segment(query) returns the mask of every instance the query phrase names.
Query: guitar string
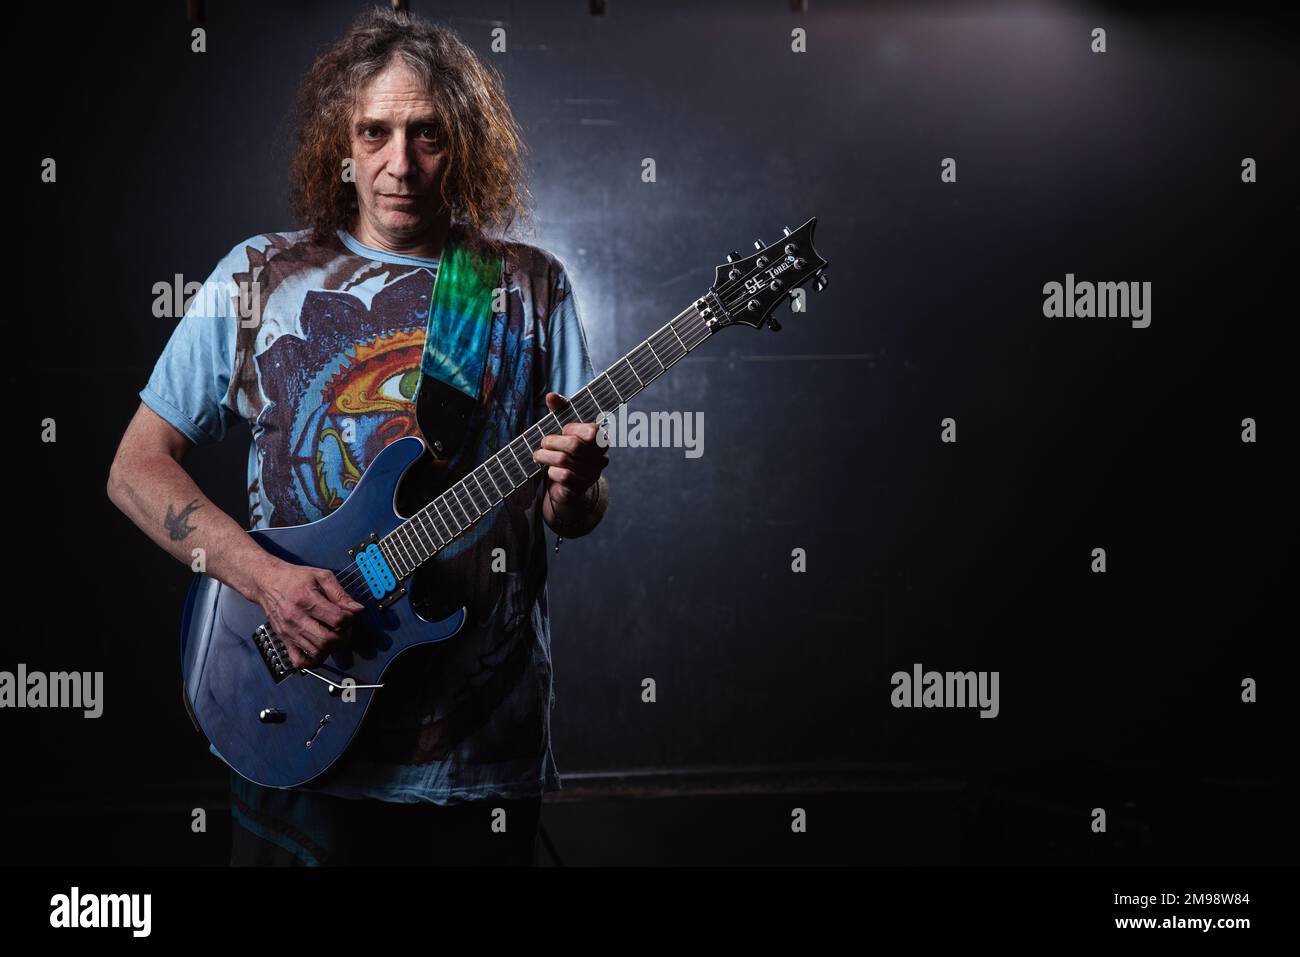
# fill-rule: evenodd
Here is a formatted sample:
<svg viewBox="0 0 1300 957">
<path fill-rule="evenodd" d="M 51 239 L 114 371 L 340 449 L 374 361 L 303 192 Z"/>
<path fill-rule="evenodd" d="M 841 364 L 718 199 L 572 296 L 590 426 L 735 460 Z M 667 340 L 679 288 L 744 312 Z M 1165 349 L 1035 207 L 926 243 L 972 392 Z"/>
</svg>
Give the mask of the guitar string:
<svg viewBox="0 0 1300 957">
<path fill-rule="evenodd" d="M 463 485 L 463 496 L 477 512 L 479 507 L 468 482 L 472 477 L 482 490 L 487 489 L 475 474 L 481 469 L 493 486 L 497 485 L 490 468 L 491 462 L 502 455 L 498 453 L 471 469 L 464 477 L 390 532 L 380 541 L 389 543 L 389 552 L 404 563 L 413 564 L 403 577 L 409 577 L 417 568 L 469 528 L 476 521 L 542 470 L 525 473 L 525 479 L 514 485 L 508 470 L 498 461 L 498 467 L 502 475 L 512 487 L 495 503 L 484 493 L 488 508 L 472 518 L 455 490 Z M 588 392 L 588 398 L 600 413 L 600 403 L 593 390 L 601 378 L 607 379 L 620 399 L 624 393 L 634 396 L 648 386 L 642 380 L 631 360 L 632 355 L 648 345 L 660 370 L 650 375 L 651 383 L 712 335 L 699 313 L 692 305 L 636 346 L 578 392 Z M 701 330 L 707 333 L 687 346 L 684 339 L 680 344 L 686 350 L 667 365 L 663 365 L 653 347 L 656 337 L 666 338 L 671 330 L 681 340 L 681 333 L 692 340 Z M 578 415 L 571 405 L 559 412 L 571 416 L 564 422 L 553 412 L 539 420 L 505 446 L 509 449 L 522 438 L 529 451 L 531 463 L 531 446 L 526 436 L 536 428 L 543 435 L 560 433 L 546 432 L 546 420 L 554 417 L 561 433 L 564 425 L 577 419 Z M 351 588 L 364 582 L 365 576 L 354 563 L 337 581 L 354 600 Z M 436 509 L 441 499 L 449 499 L 469 521 L 463 528 L 446 502 L 442 502 L 443 510 L 455 520 L 450 526 Z M 724 299 L 762 269 L 756 269 L 748 274 L 723 285 L 719 291 L 719 298 Z M 728 312 L 749 297 L 751 291 L 746 287 L 745 292 L 733 301 L 723 303 Z M 445 537 L 431 517 L 435 517 L 450 530 L 456 528 L 448 542 L 439 541 Z M 688 323 L 680 331 L 676 325 L 684 321 Z M 373 595 L 367 594 L 361 600 L 369 600 Z M 691 326 L 691 320 L 699 320 L 697 325 Z"/>
<path fill-rule="evenodd" d="M 499 451 L 490 459 L 477 466 L 454 485 L 418 511 L 381 540 L 389 543 L 389 552 L 404 563 L 412 566 L 403 577 L 407 577 L 426 561 L 460 535 L 497 504 L 484 492 L 487 509 L 481 511 L 468 483 L 472 477 L 482 490 L 486 488 L 475 474 L 481 469 L 492 485 L 497 485 L 490 469 L 491 460 L 501 458 Z M 630 357 L 647 345 L 660 369 L 649 376 L 651 383 L 713 334 L 693 304 L 630 351 L 579 391 L 588 393 L 588 401 L 592 401 L 599 413 L 601 404 L 592 387 L 598 386 L 600 378 L 605 378 L 614 389 L 615 396 L 621 400 L 624 394 L 634 396 L 647 386 L 641 379 Z M 453 532 L 450 540 L 440 541 L 445 537 L 429 519 L 430 509 L 436 516 L 439 499 L 450 498 L 469 521 L 468 525 Z M 506 445 L 508 449 L 521 439 L 529 450 L 531 463 L 531 444 L 527 437 L 535 428 L 542 436 L 562 433 L 563 426 L 579 418 L 571 405 L 559 412 L 568 416 L 568 421 L 562 420 L 556 412 L 549 413 Z M 684 352 L 664 367 L 653 347 L 656 337 L 666 339 L 670 331 L 680 340 Z M 347 593 L 355 599 L 351 589 L 364 581 L 365 576 L 355 564 L 337 580 Z M 526 472 L 523 481 L 514 484 L 508 470 L 498 462 L 498 467 L 511 489 L 502 496 L 501 501 L 541 471 Z M 464 486 L 464 497 L 478 514 L 472 518 L 455 490 L 459 486 Z M 728 295 L 749 277 L 744 277 L 722 287 L 722 296 Z M 559 428 L 557 432 L 548 432 L 547 419 L 554 419 Z M 746 293 L 724 308 L 737 305 L 749 296 L 747 288 Z M 455 519 L 455 513 L 443 502 L 443 509 Z M 694 341 L 688 346 L 681 334 Z M 684 321 L 685 325 L 679 330 L 676 326 Z M 455 521 L 454 526 L 460 526 L 461 522 Z M 707 333 L 695 339 L 700 332 Z M 431 542 L 423 541 L 427 536 Z M 448 524 L 438 516 L 444 525 Z"/>
<path fill-rule="evenodd" d="M 500 502 L 489 502 L 489 508 L 472 517 L 470 510 L 466 508 L 461 496 L 454 495 L 455 488 L 463 486 L 467 489 L 473 488 L 467 484 L 472 475 L 482 470 L 490 483 L 497 484 L 489 466 L 493 460 L 510 461 L 502 458 L 504 452 L 523 439 L 525 446 L 529 448 L 530 463 L 537 465 L 531 459 L 532 450 L 527 437 L 534 429 L 544 435 L 561 433 L 563 426 L 579 419 L 579 415 L 572 404 L 558 412 L 550 412 L 513 439 L 499 452 L 473 468 L 467 475 L 426 505 L 387 535 L 382 541 L 387 543 L 390 537 L 395 537 L 389 551 L 396 551 L 397 557 L 408 563 L 412 556 L 418 560 L 417 567 L 450 542 L 443 542 L 426 556 L 422 556 L 422 551 L 428 551 L 428 544 L 422 540 L 421 533 L 427 536 L 432 528 L 438 540 L 444 538 L 437 525 L 429 517 L 430 511 L 437 516 L 439 521 L 449 529 L 456 527 L 451 540 L 455 539 L 469 527 L 460 528 L 461 523 L 455 519 L 455 511 L 444 502 L 442 509 L 454 519 L 453 524 L 448 524 L 441 516 L 436 507 L 441 500 L 446 499 L 455 504 L 458 510 L 470 519 L 470 525 Z M 624 361 L 624 357 L 569 398 L 577 398 L 580 393 L 586 392 L 591 402 L 599 412 L 601 403 L 592 387 L 600 388 L 598 383 L 601 378 L 608 378 L 613 386 L 616 396 L 625 393 L 630 394 L 637 390 L 632 389 L 632 377 L 629 372 L 616 368 Z M 668 326 L 700 318 L 697 312 L 692 305 L 632 350 L 635 351 L 658 336 L 667 337 L 670 333 L 666 330 Z M 517 483 L 513 480 L 510 471 L 498 462 L 498 468 L 510 490 L 505 493 L 500 500 L 503 500 L 541 471 L 541 467 L 531 472 L 525 472 L 522 480 Z M 338 579 L 342 587 L 351 594 L 350 588 L 364 580 L 364 574 L 350 569 Z M 688 338 L 694 338 L 697 333 L 707 328 L 701 320 L 700 324 L 691 328 L 683 326 L 680 333 Z M 478 501 L 468 489 L 463 497 L 474 509 L 478 511 Z M 678 360 L 709 337 L 705 335 L 697 340 L 678 357 Z M 548 419 L 554 419 L 559 428 L 553 432 L 547 432 Z M 405 528 L 412 529 L 403 538 L 399 533 Z M 661 375 L 676 359 L 659 371 Z M 481 480 L 477 480 L 479 485 L 488 488 Z M 659 348 L 665 349 L 662 343 Z M 408 556 L 402 552 L 410 552 Z"/>
<path fill-rule="evenodd" d="M 461 535 L 476 521 L 542 470 L 528 473 L 495 503 L 487 496 L 488 508 L 472 518 L 454 491 L 459 486 L 465 486 L 464 496 L 476 511 L 479 507 L 467 482 L 472 478 L 485 491 L 486 487 L 474 474 L 482 470 L 496 492 L 501 494 L 490 468 L 491 463 L 521 439 L 531 452 L 531 446 L 525 437 L 536 428 L 543 436 L 562 432 L 563 426 L 579 418 L 571 403 L 559 414 L 572 414 L 568 421 L 562 421 L 557 413 L 552 412 L 540 419 L 491 457 L 473 468 L 460 480 L 424 506 L 385 536 L 380 542 L 392 541 L 388 550 L 405 564 L 415 558 L 415 565 L 403 577 L 408 577 L 422 564 Z M 577 392 L 588 392 L 588 399 L 602 411 L 592 388 L 603 378 L 608 380 L 619 399 L 625 393 L 634 396 L 647 387 L 631 359 L 632 355 L 648 345 L 661 369 L 649 377 L 651 383 L 713 334 L 693 304 L 657 330 Z M 688 346 L 683 338 L 680 344 L 686 350 L 665 367 L 654 348 L 655 337 L 667 337 L 670 332 L 692 338 L 702 330 L 708 333 Z M 749 288 L 731 302 L 726 299 L 749 279 L 768 267 L 761 267 L 725 284 L 716 292 L 728 312 L 750 296 Z M 362 603 L 374 597 L 367 593 L 361 600 L 352 594 L 352 588 L 366 580 L 355 561 L 336 581 L 352 597 Z M 449 498 L 471 522 L 461 529 L 459 520 L 450 526 L 436 509 L 440 501 Z M 452 539 L 437 545 L 426 555 L 420 554 L 429 549 L 421 534 L 434 543 L 445 537 L 438 529 L 438 521 L 452 532 Z M 547 432 L 543 424 L 552 417 L 560 427 L 558 432 Z M 512 480 L 510 472 L 498 461 L 498 468 L 508 483 Z M 455 512 L 443 501 L 443 510 L 455 520 Z M 681 329 L 676 326 L 684 321 L 688 324 Z"/>
<path fill-rule="evenodd" d="M 433 509 L 437 515 L 436 506 L 441 499 L 449 498 L 470 521 L 471 525 L 499 503 L 486 499 L 489 504 L 488 508 L 473 517 L 454 490 L 461 485 L 467 489 L 463 497 L 478 511 L 478 502 L 469 489 L 468 480 L 482 469 L 489 481 L 495 483 L 490 466 L 492 460 L 501 458 L 503 452 L 513 446 L 522 439 L 529 450 L 529 463 L 537 465 L 531 458 L 532 450 L 527 436 L 536 429 L 542 436 L 561 433 L 564 425 L 579 420 L 579 415 L 572 403 L 566 408 L 543 417 L 506 445 L 504 449 L 471 470 L 468 474 L 413 515 L 387 535 L 382 541 L 387 542 L 391 536 L 394 540 L 388 549 L 404 562 L 410 563 L 412 556 L 416 559 L 417 568 L 453 540 L 461 535 L 469 526 L 461 527 L 458 520 L 449 529 L 455 527 L 451 540 L 439 543 L 427 556 L 422 556 L 422 551 L 428 551 L 428 544 L 422 540 L 421 534 L 429 535 L 431 526 L 436 535 L 435 542 L 445 537 L 437 528 L 426 521 L 426 513 Z M 659 371 L 649 377 L 652 382 L 669 368 L 708 338 L 712 333 L 707 331 L 707 326 L 693 304 L 664 326 L 657 330 L 576 393 L 571 400 L 583 392 L 588 393 L 588 400 L 601 412 L 603 403 L 595 393 L 601 388 L 599 381 L 603 378 L 607 379 L 613 388 L 616 398 L 635 395 L 644 387 L 628 357 L 649 343 L 652 353 L 659 362 L 652 346 L 658 336 L 661 350 L 666 352 L 664 340 L 670 342 L 680 338 L 683 352 L 665 366 L 661 362 Z M 503 500 L 541 471 L 541 467 L 531 472 L 526 472 L 523 480 L 515 484 L 509 471 L 498 463 L 498 467 L 510 488 L 500 500 Z M 351 588 L 364 581 L 364 575 L 354 565 L 339 580 L 341 586 L 351 595 Z M 554 419 L 559 428 L 554 432 L 548 432 L 548 419 Z M 455 519 L 455 512 L 444 503 L 443 509 Z M 407 528 L 412 529 L 403 537 L 400 533 Z M 685 340 L 692 340 L 688 347 Z M 444 525 L 448 524 L 445 520 L 441 520 Z"/>
</svg>

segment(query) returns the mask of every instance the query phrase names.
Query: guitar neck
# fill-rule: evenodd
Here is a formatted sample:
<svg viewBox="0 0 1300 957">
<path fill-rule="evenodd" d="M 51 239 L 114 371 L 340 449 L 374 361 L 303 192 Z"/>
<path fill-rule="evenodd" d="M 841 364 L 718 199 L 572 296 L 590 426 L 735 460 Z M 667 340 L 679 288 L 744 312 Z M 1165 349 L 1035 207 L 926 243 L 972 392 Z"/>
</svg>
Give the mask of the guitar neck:
<svg viewBox="0 0 1300 957">
<path fill-rule="evenodd" d="M 711 293 L 668 322 L 570 397 L 567 409 L 549 413 L 379 541 L 380 547 L 399 580 L 405 578 L 442 548 L 465 533 L 476 521 L 545 468 L 531 457 L 542 445 L 543 436 L 559 434 L 567 423 L 597 421 L 602 414 L 613 414 L 619 405 L 632 399 L 713 333 L 711 318 L 721 306 Z"/>
</svg>

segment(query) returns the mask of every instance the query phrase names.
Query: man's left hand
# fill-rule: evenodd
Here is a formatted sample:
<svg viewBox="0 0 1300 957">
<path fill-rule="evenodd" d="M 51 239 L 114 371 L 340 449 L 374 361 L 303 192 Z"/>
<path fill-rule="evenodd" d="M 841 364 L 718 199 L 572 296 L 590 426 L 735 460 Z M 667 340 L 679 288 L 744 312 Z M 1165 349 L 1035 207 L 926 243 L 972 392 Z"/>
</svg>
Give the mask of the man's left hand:
<svg viewBox="0 0 1300 957">
<path fill-rule="evenodd" d="M 597 423 L 573 423 L 564 425 L 560 434 L 543 436 L 541 448 L 533 454 L 534 461 L 546 466 L 548 511 L 562 525 L 586 525 L 580 520 L 599 505 L 599 484 L 602 472 L 609 462 L 607 451 L 597 440 L 599 429 Z M 568 401 L 557 393 L 547 392 L 545 399 L 549 412 L 560 412 L 568 408 Z"/>
</svg>

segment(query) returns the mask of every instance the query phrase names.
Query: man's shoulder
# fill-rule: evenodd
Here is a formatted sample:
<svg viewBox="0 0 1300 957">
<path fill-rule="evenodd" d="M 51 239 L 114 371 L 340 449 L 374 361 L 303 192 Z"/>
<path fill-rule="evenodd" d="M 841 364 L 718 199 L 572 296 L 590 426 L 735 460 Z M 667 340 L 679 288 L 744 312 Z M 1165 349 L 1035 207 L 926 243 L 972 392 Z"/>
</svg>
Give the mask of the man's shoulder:
<svg viewBox="0 0 1300 957">
<path fill-rule="evenodd" d="M 313 239 L 312 229 L 265 232 L 248 237 L 233 245 L 221 260 L 218 269 L 225 272 L 243 272 L 265 265 L 273 259 L 291 260 L 309 262 L 323 262 L 337 256 L 341 250 L 341 244 L 320 244 Z"/>
<path fill-rule="evenodd" d="M 544 280 L 553 286 L 566 272 L 565 265 L 557 255 L 539 246 L 516 240 L 505 240 L 503 244 L 503 255 L 507 272 L 520 278 L 527 277 L 534 281 Z"/>
</svg>

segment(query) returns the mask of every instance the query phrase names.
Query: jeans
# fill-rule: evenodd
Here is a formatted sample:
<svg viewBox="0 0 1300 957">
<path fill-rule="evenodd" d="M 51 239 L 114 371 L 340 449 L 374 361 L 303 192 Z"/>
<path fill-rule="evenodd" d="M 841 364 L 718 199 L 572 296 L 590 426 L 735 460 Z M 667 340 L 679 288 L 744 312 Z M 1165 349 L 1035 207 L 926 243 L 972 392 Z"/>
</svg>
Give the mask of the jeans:
<svg viewBox="0 0 1300 957">
<path fill-rule="evenodd" d="M 532 866 L 535 862 L 541 798 L 510 799 L 492 798 L 452 805 L 407 804 L 368 800 L 350 800 L 312 792 L 259 787 L 232 773 L 232 866 L 412 865 L 417 866 Z"/>
</svg>

